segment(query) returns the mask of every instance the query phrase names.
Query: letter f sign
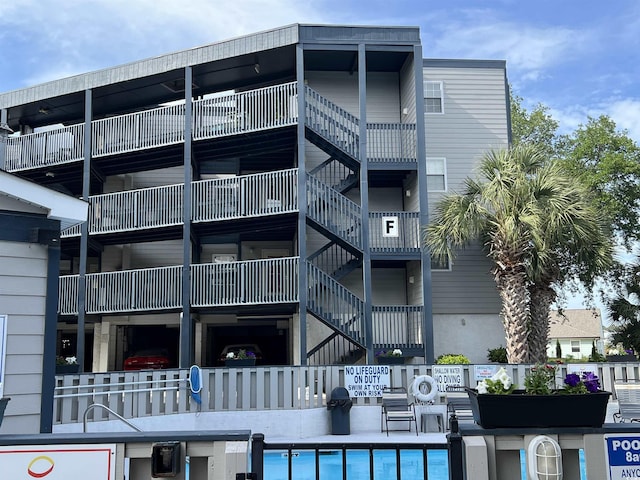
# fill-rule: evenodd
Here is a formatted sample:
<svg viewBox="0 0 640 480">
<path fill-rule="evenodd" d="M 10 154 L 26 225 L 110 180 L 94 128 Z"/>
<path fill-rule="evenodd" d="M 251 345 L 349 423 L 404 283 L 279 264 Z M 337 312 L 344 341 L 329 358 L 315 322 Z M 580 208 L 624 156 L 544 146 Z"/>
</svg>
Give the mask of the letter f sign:
<svg viewBox="0 0 640 480">
<path fill-rule="evenodd" d="M 398 217 L 394 216 L 395 217 L 382 217 L 382 237 L 399 237 L 398 224 Z"/>
</svg>

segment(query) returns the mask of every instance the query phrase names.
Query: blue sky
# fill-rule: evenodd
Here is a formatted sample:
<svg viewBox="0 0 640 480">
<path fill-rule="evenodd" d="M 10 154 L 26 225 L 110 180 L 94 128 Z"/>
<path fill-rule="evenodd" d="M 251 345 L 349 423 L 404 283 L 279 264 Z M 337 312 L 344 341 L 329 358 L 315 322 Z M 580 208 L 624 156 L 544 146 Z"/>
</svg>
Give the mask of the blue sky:
<svg viewBox="0 0 640 480">
<path fill-rule="evenodd" d="M 185 2 L 162 0 L 25 0 L 0 3 L 0 92 L 202 45 L 253 32 L 295 23 L 420 26 L 424 57 L 433 58 L 506 59 L 509 79 L 515 93 L 523 98 L 528 109 L 539 102 L 548 106 L 564 132 L 570 132 L 590 116 L 608 115 L 640 143 L 640 3 L 636 0 L 615 0 L 605 3 L 593 0 L 450 0 L 443 2 L 424 0 L 192 0 Z"/>
</svg>

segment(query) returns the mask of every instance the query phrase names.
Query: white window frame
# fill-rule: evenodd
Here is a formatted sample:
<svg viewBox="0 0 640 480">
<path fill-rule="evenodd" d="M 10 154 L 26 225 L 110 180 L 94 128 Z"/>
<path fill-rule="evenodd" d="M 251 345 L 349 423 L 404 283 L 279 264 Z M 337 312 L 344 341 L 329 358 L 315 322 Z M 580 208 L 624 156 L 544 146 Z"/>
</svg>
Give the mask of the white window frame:
<svg viewBox="0 0 640 480">
<path fill-rule="evenodd" d="M 581 352 L 581 342 L 578 340 L 570 340 L 571 352 L 572 354 Z"/>
<path fill-rule="evenodd" d="M 447 166 L 447 162 L 445 157 L 426 157 L 426 172 L 427 180 L 431 176 L 438 176 L 442 175 L 443 179 L 444 189 L 442 190 L 431 190 L 427 187 L 427 193 L 436 192 L 448 192 Z M 438 173 L 429 173 L 429 164 L 433 165 L 437 163 L 442 166 L 442 174 Z"/>
<path fill-rule="evenodd" d="M 434 267 L 434 263 L 433 258 L 430 258 L 430 270 L 433 272 L 448 272 L 452 271 L 451 259 L 447 256 L 446 267 L 444 266 L 440 268 L 436 267 Z"/>
<path fill-rule="evenodd" d="M 425 107 L 424 106 L 425 114 L 432 115 L 441 115 L 445 113 L 444 104 L 443 81 L 436 81 L 424 80 L 423 84 L 424 92 L 423 91 Z M 429 99 L 440 99 L 440 111 L 428 111 L 427 104 Z M 435 91 L 432 87 L 436 85 L 438 85 L 439 92 L 435 92 Z"/>
</svg>

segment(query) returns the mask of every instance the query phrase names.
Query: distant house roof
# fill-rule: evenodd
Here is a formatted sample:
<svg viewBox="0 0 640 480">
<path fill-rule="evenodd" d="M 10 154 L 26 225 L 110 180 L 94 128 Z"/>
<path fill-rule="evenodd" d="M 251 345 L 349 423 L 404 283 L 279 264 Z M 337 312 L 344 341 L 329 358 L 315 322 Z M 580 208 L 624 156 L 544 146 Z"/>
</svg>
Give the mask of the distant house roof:
<svg viewBox="0 0 640 480">
<path fill-rule="evenodd" d="M 62 229 L 87 220 L 88 206 L 87 202 L 72 197 L 39 185 L 6 172 L 0 170 L 0 210 L 27 211 L 46 214 L 48 218 L 60 220 Z"/>
<path fill-rule="evenodd" d="M 602 335 L 602 325 L 601 316 L 599 310 L 576 309 L 572 310 L 563 310 L 562 316 L 556 311 L 551 312 L 550 321 L 550 338 L 600 338 Z"/>
</svg>

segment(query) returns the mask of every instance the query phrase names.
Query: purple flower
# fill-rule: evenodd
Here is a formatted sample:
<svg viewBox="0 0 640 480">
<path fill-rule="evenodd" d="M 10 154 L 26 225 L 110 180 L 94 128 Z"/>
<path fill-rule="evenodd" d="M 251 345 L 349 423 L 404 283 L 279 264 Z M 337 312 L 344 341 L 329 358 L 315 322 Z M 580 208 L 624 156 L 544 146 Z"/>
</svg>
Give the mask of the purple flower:
<svg viewBox="0 0 640 480">
<path fill-rule="evenodd" d="M 571 387 L 576 387 L 580 382 L 581 381 L 580 376 L 574 373 L 572 373 L 567 375 L 564 381 L 565 383 Z"/>
<path fill-rule="evenodd" d="M 595 374 L 591 372 L 585 372 L 583 375 L 583 381 L 588 391 L 592 393 L 597 392 L 600 388 L 599 378 Z"/>
</svg>

